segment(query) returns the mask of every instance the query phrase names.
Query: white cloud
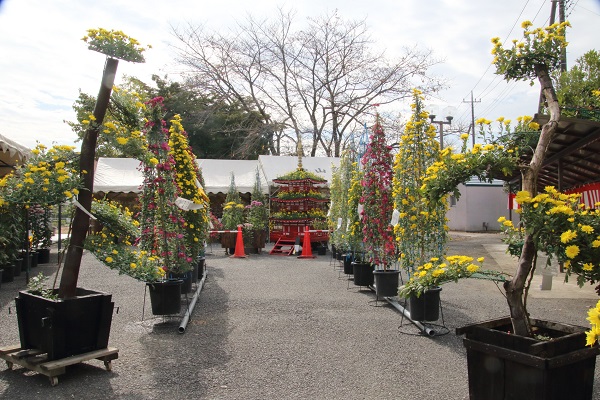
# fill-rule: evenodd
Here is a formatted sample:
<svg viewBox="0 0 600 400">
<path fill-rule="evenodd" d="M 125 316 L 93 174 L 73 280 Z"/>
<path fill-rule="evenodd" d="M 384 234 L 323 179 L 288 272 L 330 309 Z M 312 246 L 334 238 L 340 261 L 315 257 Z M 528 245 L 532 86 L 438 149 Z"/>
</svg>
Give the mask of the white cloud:
<svg viewBox="0 0 600 400">
<path fill-rule="evenodd" d="M 79 90 L 96 95 L 104 62 L 103 56 L 89 51 L 81 40 L 88 28 L 119 29 L 154 48 L 146 54 L 147 64 L 119 63 L 118 76 L 135 75 L 148 83 L 153 73 L 175 75 L 178 69 L 173 63 L 171 26 L 202 23 L 213 29 L 227 29 L 250 13 L 258 19 L 277 13 L 277 6 L 270 0 L 205 2 L 150 0 L 107 0 L 100 2 L 88 0 L 4 0 L 0 9 L 0 94 L 0 132 L 28 146 L 34 146 L 37 139 L 46 144 L 55 142 L 72 144 L 76 137 L 62 121 L 75 118 L 71 106 L 77 97 Z M 316 16 L 337 9 L 340 16 L 349 19 L 366 19 L 372 37 L 380 48 L 386 48 L 388 57 L 397 54 L 403 46 L 417 45 L 434 50 L 434 56 L 446 60 L 432 71 L 448 78 L 452 86 L 431 101 L 458 106 L 457 118 L 470 119 L 470 105 L 464 102 L 472 89 L 481 102 L 476 104 L 476 112 L 491 119 L 501 115 L 511 118 L 535 112 L 538 89 L 524 84 L 508 84 L 493 75 L 493 67 L 485 73 L 491 61 L 490 37 L 499 36 L 503 41 L 516 22 L 511 38 L 520 35 L 520 22 L 526 19 L 533 20 L 536 25 L 543 24 L 550 14 L 550 2 L 546 0 L 530 0 L 525 9 L 521 0 L 494 1 L 446 0 L 379 0 L 375 2 L 352 0 L 300 0 L 296 2 L 279 3 L 286 9 L 295 8 L 299 24 L 307 16 Z M 594 0 L 579 0 L 569 17 L 574 27 L 568 33 L 570 63 L 596 45 L 595 27 L 600 21 L 600 3 Z"/>
</svg>

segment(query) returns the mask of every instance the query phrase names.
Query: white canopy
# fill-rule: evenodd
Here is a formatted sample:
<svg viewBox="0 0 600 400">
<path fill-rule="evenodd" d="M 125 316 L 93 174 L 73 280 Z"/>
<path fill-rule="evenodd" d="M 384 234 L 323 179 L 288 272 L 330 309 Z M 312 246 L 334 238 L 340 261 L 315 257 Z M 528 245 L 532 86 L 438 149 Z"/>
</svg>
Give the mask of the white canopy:
<svg viewBox="0 0 600 400">
<path fill-rule="evenodd" d="M 15 165 L 24 164 L 27 158 L 31 157 L 31 151 L 26 147 L 0 134 L 0 177 L 9 173 Z"/>
<path fill-rule="evenodd" d="M 205 184 L 205 192 L 210 193 L 216 193 L 220 192 L 227 193 L 231 180 L 231 173 L 233 172 L 236 186 L 241 193 L 252 192 L 256 178 L 256 171 L 259 164 L 259 160 L 231 160 L 209 159 L 199 159 L 195 161 L 201 169 Z M 261 168 L 259 168 L 259 174 L 261 182 L 261 189 L 263 193 L 268 193 L 268 187 L 267 180 Z"/>
<path fill-rule="evenodd" d="M 142 173 L 139 169 L 140 165 L 140 161 L 132 158 L 104 158 L 100 157 L 97 163 L 94 178 L 94 192 L 129 192 L 140 193 L 143 182 L 143 177 Z"/>
<path fill-rule="evenodd" d="M 298 158 L 294 156 L 272 156 L 260 155 L 258 160 L 263 169 L 265 175 L 268 179 L 269 182 L 278 177 L 295 170 L 298 165 Z M 328 186 L 331 182 L 332 176 L 332 165 L 339 166 L 340 160 L 339 158 L 331 157 L 303 157 L 302 161 L 302 165 L 305 170 L 316 174 L 326 179 Z"/>
<path fill-rule="evenodd" d="M 205 184 L 205 193 L 227 193 L 230 184 L 232 171 L 235 178 L 235 182 L 239 192 L 252 192 L 256 177 L 256 169 L 259 168 L 259 174 L 263 193 L 268 193 L 268 187 L 272 180 L 297 168 L 297 157 L 289 156 L 259 156 L 259 160 L 235 160 L 201 159 L 195 160 L 201 169 Z M 143 181 L 142 173 L 139 169 L 140 164 L 139 160 L 128 158 L 98 158 L 94 179 L 94 192 L 140 192 Z M 330 184 L 332 165 L 339 165 L 339 158 L 323 157 L 304 157 L 303 162 L 303 168 L 325 178 Z"/>
</svg>

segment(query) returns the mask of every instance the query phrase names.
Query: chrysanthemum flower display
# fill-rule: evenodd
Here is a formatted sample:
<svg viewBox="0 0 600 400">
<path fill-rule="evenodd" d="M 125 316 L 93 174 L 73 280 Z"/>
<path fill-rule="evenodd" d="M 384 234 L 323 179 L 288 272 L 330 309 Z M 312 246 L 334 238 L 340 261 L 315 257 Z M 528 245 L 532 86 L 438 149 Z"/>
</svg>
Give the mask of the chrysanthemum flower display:
<svg viewBox="0 0 600 400">
<path fill-rule="evenodd" d="M 171 122 L 169 130 L 169 145 L 170 149 L 169 154 L 175 160 L 175 180 L 181 197 L 203 207 L 199 209 L 193 209 L 182 212 L 185 223 L 184 239 L 188 256 L 194 261 L 204 248 L 204 243 L 208 234 L 208 220 L 209 198 L 205 193 L 200 182 L 202 181 L 201 173 L 195 161 L 195 157 L 189 145 L 186 132 L 185 132 L 181 123 L 181 117 L 176 114 Z"/>
<path fill-rule="evenodd" d="M 406 125 L 405 130 L 400 139 L 399 150 L 394 163 L 394 174 L 393 185 L 394 207 L 399 213 L 399 222 L 394 228 L 402 268 L 411 270 L 424 263 L 432 257 L 441 257 L 444 253 L 447 236 L 445 222 L 445 215 L 447 208 L 445 197 L 439 198 L 430 198 L 422 195 L 421 189 L 426 179 L 426 173 L 440 158 L 439 145 L 436 139 L 436 131 L 434 126 L 429 123 L 428 114 L 423 108 L 423 98 L 420 91 L 413 90 L 414 101 L 412 105 L 413 113 L 411 118 Z"/>
<path fill-rule="evenodd" d="M 178 208 L 175 202 L 180 193 L 175 180 L 175 161 L 170 152 L 168 141 L 169 131 L 166 127 L 166 122 L 162 119 L 164 112 L 162 105 L 162 98 L 158 97 L 148 102 L 151 116 L 146 124 L 145 131 L 149 149 L 154 155 L 147 164 L 143 164 L 143 172 L 144 180 L 141 201 L 142 206 L 140 222 L 142 226 L 140 248 L 152 256 L 157 256 L 163 261 L 165 269 L 171 273 L 178 274 L 191 270 L 191 262 L 193 261 L 187 252 L 184 239 L 185 221 L 182 214 L 182 210 Z"/>
<path fill-rule="evenodd" d="M 385 132 L 378 119 L 373 128 L 369 143 L 362 161 L 364 172 L 362 183 L 362 195 L 360 201 L 363 205 L 362 226 L 366 256 L 369 262 L 386 269 L 393 263 L 396 251 L 393 234 L 393 230 L 390 224 L 393 210 L 392 185 L 392 160 L 391 147 L 386 144 Z"/>
<path fill-rule="evenodd" d="M 424 264 L 417 267 L 408 281 L 399 291 L 399 296 L 404 297 L 408 297 L 412 295 L 419 297 L 424 291 L 432 287 L 435 287 L 447 282 L 456 282 L 462 278 L 468 278 L 477 273 L 502 280 L 502 274 L 495 272 L 482 270 L 484 259 L 482 256 L 476 260 L 472 257 L 461 255 L 453 255 L 439 258 L 434 257 Z"/>
<path fill-rule="evenodd" d="M 332 178 L 330 188 L 330 205 L 328 219 L 328 225 L 332 233 L 331 242 L 342 252 L 349 250 L 348 233 L 349 224 L 348 223 L 348 204 L 349 192 L 352 175 L 352 154 L 349 150 L 345 150 L 342 154 L 339 167 L 332 166 Z"/>
<path fill-rule="evenodd" d="M 60 204 L 77 195 L 83 186 L 78 169 L 78 156 L 72 146 L 58 145 L 48 148 L 42 144 L 38 144 L 32 151 L 33 155 L 26 164 L 0 179 L 0 205 L 6 202 L 17 204 L 45 205 Z"/>
<path fill-rule="evenodd" d="M 524 223 L 523 229 L 518 231 L 522 237 L 528 232 L 534 234 L 534 240 L 538 249 L 542 249 L 548 254 L 550 259 L 555 255 L 564 266 L 567 280 L 572 274 L 576 274 L 578 286 L 582 286 L 587 282 L 600 282 L 600 203 L 593 209 L 588 208 L 582 203 L 580 194 L 566 194 L 558 192 L 554 187 L 548 186 L 544 192 L 532 197 L 527 191 L 519 191 L 514 199 L 522 206 L 516 211 L 521 214 L 521 218 Z M 503 225 L 505 233 L 515 232 L 518 228 L 501 216 L 499 220 Z M 600 293 L 600 284 L 595 289 Z"/>
</svg>

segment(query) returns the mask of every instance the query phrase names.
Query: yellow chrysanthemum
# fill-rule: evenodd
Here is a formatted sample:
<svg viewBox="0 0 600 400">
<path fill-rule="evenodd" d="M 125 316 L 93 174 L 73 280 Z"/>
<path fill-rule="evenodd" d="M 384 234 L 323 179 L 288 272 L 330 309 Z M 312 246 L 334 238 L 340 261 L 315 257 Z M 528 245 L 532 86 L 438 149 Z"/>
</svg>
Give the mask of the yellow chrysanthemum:
<svg viewBox="0 0 600 400">
<path fill-rule="evenodd" d="M 572 259 L 576 257 L 579 254 L 580 250 L 578 246 L 576 245 L 571 245 L 566 248 L 565 251 L 567 257 Z"/>
</svg>

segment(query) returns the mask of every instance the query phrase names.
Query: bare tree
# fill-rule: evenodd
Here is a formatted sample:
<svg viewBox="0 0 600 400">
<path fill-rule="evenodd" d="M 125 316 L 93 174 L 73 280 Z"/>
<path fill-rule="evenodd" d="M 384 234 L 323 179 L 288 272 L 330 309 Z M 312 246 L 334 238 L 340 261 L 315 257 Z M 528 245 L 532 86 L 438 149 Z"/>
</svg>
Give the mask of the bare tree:
<svg viewBox="0 0 600 400">
<path fill-rule="evenodd" d="M 442 86 L 439 81 L 427 75 L 428 69 L 437 62 L 432 57 L 430 51 L 421 51 L 416 48 L 404 49 L 403 54 L 395 60 L 387 59 L 384 53 L 375 53 L 365 20 L 353 21 L 344 20 L 336 12 L 315 18 L 309 18 L 304 29 L 295 29 L 294 14 L 280 9 L 276 19 L 259 21 L 250 17 L 229 33 L 206 32 L 202 27 L 187 26 L 183 29 L 174 29 L 179 62 L 190 68 L 189 76 L 199 88 L 239 102 L 249 111 L 257 110 L 266 122 L 270 153 L 280 154 L 283 141 L 297 142 L 304 137 L 310 137 L 309 150 L 313 157 L 319 150 L 330 156 L 339 156 L 348 135 L 361 127 L 359 121 L 372 112 L 373 104 L 390 104 L 410 97 L 412 88 L 418 87 L 425 93 L 436 91 Z"/>
</svg>

